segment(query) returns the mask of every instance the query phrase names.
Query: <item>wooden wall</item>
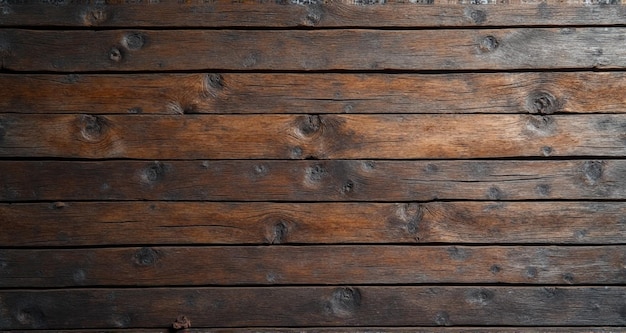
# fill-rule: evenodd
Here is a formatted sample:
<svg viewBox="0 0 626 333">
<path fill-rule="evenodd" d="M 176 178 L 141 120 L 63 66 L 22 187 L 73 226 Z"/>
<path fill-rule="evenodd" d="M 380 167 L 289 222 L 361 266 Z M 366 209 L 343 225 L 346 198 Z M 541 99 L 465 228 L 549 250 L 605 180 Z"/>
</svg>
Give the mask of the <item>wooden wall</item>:
<svg viewBox="0 0 626 333">
<path fill-rule="evenodd" d="M 493 0 L 339 1 L 0 0 L 0 330 L 160 332 L 190 327 L 189 332 L 618 332 L 626 325 L 626 74 L 626 7 L 617 0 L 559 1 Z"/>
</svg>

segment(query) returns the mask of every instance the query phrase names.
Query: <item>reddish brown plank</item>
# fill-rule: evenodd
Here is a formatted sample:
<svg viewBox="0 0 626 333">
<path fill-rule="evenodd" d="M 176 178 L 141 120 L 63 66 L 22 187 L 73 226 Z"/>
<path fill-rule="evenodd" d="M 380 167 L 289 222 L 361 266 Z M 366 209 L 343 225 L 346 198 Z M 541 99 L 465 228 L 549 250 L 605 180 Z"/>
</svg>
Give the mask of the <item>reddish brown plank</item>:
<svg viewBox="0 0 626 333">
<path fill-rule="evenodd" d="M 36 328 L 61 329 L 70 327 L 97 328 L 115 327 L 120 328 L 169 328 L 178 315 L 186 315 L 196 327 L 339 326 L 519 326 L 595 326 L 606 324 L 625 325 L 623 300 L 626 295 L 626 289 L 622 287 L 369 287 L 285 287 L 281 288 L 195 288 L 38 290 L 0 291 L 0 329 L 19 329 Z"/>
<path fill-rule="evenodd" d="M 418 204 L 348 203 L 208 203 L 186 202 L 100 202 L 94 203 L 71 202 L 29 204 L 0 204 L 0 223 L 6 232 L 0 233 L 0 247 L 54 246 L 90 246 L 144 244 L 262 244 L 437 243 L 505 243 L 518 244 L 533 243 L 556 244 L 623 244 L 626 237 L 626 204 L 621 202 L 436 202 Z"/>
<path fill-rule="evenodd" d="M 4 2 L 1 7 L 0 26 L 51 26 L 152 27 L 288 27 L 306 26 L 327 27 L 371 27 L 490 26 L 525 25 L 609 25 L 622 24 L 626 15 L 622 6 L 606 0 L 582 1 L 534 1 L 508 0 L 504 3 L 493 0 L 479 2 L 487 6 L 472 6 L 469 0 L 456 1 L 448 0 L 421 0 L 414 3 L 407 1 L 359 1 L 355 3 L 350 1 L 327 1 L 306 5 L 307 1 L 281 1 L 260 3 L 256 1 L 187 1 L 162 0 L 155 2 L 119 1 L 100 4 L 86 3 L 45 3 L 30 1 Z M 370 3 L 374 5 L 359 5 Z"/>
<path fill-rule="evenodd" d="M 302 159 L 306 158 L 327 159 L 416 159 L 574 156 L 623 156 L 626 152 L 626 141 L 625 137 L 626 115 L 430 115 L 230 115 L 140 116 L 118 115 L 101 116 L 85 115 L 47 115 L 3 114 L 0 118 L 0 157 L 124 158 L 147 159 Z"/>
<path fill-rule="evenodd" d="M 365 284 L 436 284 L 441 283 L 486 284 L 498 283 L 515 284 L 599 284 L 612 285 L 626 283 L 624 264 L 626 260 L 626 246 L 562 247 L 442 246 L 358 246 L 353 246 L 191 247 L 154 247 L 106 249 L 0 250 L 0 288 L 50 288 L 84 286 L 157 286 L 258 285 Z"/>
<path fill-rule="evenodd" d="M 173 161 L 157 162 L 135 161 L 71 162 L 55 161 L 0 161 L 0 200 L 12 202 L 39 200 L 161 200 L 279 201 L 425 201 L 438 199 L 511 200 L 542 199 L 626 199 L 626 160 L 518 161 L 299 161 L 234 161 Z"/>
<path fill-rule="evenodd" d="M 453 30 L 433 30 L 407 31 L 347 29 L 338 34 L 336 30 L 253 30 L 243 32 L 239 30 L 133 30 L 61 31 L 6 29 L 0 31 L 0 68 L 15 71 L 43 71 L 66 72 L 95 71 L 235 70 L 478 70 L 590 68 L 624 68 L 626 64 L 626 50 L 620 45 L 626 28 L 622 27 L 604 28 L 548 28 Z"/>
<path fill-rule="evenodd" d="M 296 74 L 218 73 L 176 74 L 40 75 L 36 74 L 16 75 L 0 75 L 0 105 L 2 112 L 37 113 L 89 113 L 93 114 L 116 113 L 174 114 L 189 113 L 307 113 L 313 111 L 317 113 L 572 113 L 624 113 L 626 100 L 619 92 L 626 89 L 626 74 L 619 72 L 588 72 L 566 73 L 543 72 L 537 73 L 435 74 Z M 59 103 L 59 96 L 63 96 L 63 103 Z"/>
</svg>

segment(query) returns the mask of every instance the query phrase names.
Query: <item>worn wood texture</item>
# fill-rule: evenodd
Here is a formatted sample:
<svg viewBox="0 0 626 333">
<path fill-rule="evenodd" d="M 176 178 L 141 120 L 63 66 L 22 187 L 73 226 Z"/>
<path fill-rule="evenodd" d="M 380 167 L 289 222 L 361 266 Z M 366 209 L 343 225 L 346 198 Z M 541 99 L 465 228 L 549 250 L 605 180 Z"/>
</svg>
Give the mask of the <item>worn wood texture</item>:
<svg viewBox="0 0 626 333">
<path fill-rule="evenodd" d="M 413 326 L 411 327 L 303 327 L 294 328 L 274 327 L 238 328 L 192 328 L 186 329 L 182 332 L 189 333 L 322 333 L 337 332 L 342 333 L 346 332 L 357 333 L 456 333 L 490 333 L 494 332 L 503 333 L 619 333 L 626 332 L 626 329 L 618 327 L 548 327 L 467 327 L 419 327 Z M 126 333 L 130 332 L 143 333 L 171 333 L 171 329 L 109 329 L 103 330 L 93 329 L 73 330 L 29 330 L 29 333 L 74 333 L 78 332 L 91 333 Z"/>
<path fill-rule="evenodd" d="M 64 202 L 25 204 L 0 204 L 0 223 L 5 231 L 0 236 L 0 247 L 83 246 L 170 244 L 382 244 L 430 243 L 464 244 L 624 244 L 626 237 L 626 204 L 622 202 L 446 202 L 412 203 L 228 203 L 184 202 Z"/>
<path fill-rule="evenodd" d="M 623 24 L 626 13 L 621 3 L 607 0 L 581 1 L 533 1 L 511 0 L 502 1 L 488 0 L 477 2 L 468 0 L 454 1 L 449 0 L 389 1 L 291 1 L 202 1 L 185 1 L 163 0 L 150 2 L 113 0 L 102 3 L 88 1 L 78 2 L 49 2 L 19 1 L 5 2 L 1 6 L 0 26 L 148 27 L 364 27 L 422 27 L 497 26 L 518 25 L 522 26 L 543 25 L 610 25 Z"/>
<path fill-rule="evenodd" d="M 561 113 L 625 113 L 626 98 L 618 92 L 626 90 L 626 75 L 622 72 L 581 72 L 569 73 L 542 72 L 538 73 L 390 74 L 307 74 L 209 73 L 187 74 L 110 74 L 104 75 L 72 74 L 65 75 L 17 74 L 0 74 L 0 111 L 8 113 L 33 113 L 134 114 L 138 113 L 155 114 L 207 113 L 218 114 L 259 113 L 408 113 L 525 113 L 538 114 Z"/>
<path fill-rule="evenodd" d="M 338 33 L 334 30 L 253 30 L 243 33 L 239 30 L 134 30 L 66 31 L 0 29 L 0 69 L 15 71 L 45 71 L 64 72 L 101 71 L 229 70 L 479 70 L 624 68 L 626 64 L 626 51 L 621 44 L 626 28 L 622 27 L 593 28 L 475 29 L 400 31 L 384 30 L 346 29 Z"/>
<path fill-rule="evenodd" d="M 455 200 L 600 199 L 626 199 L 626 160 L 512 161 L 341 161 L 233 161 L 175 161 L 153 162 L 127 161 L 81 162 L 47 161 L 0 161 L 0 201 L 11 202 L 42 200 L 172 200 L 253 201 L 425 201 L 441 199 Z"/>
<path fill-rule="evenodd" d="M 443 283 L 488 284 L 498 283 L 515 284 L 595 284 L 612 285 L 626 283 L 626 246 L 564 247 L 511 247 L 493 246 L 489 247 L 461 246 L 371 246 L 357 246 L 201 247 L 151 247 L 106 249 L 0 250 L 0 288 L 27 288 L 33 286 L 44 288 L 87 286 L 142 286 L 253 285 L 368 284 L 432 284 Z M 23 265 L 30 261 L 38 262 L 40 265 Z"/>
<path fill-rule="evenodd" d="M 39 328 L 60 329 L 72 327 L 106 328 L 169 327 L 178 315 L 185 315 L 198 327 L 331 326 L 512 326 L 597 326 L 607 324 L 626 325 L 623 302 L 626 292 L 624 287 L 464 287 L 429 286 L 419 287 L 365 286 L 361 287 L 292 287 L 270 288 L 172 288 L 137 289 L 12 290 L 0 291 L 0 329 L 12 328 L 17 329 Z"/>
<path fill-rule="evenodd" d="M 184 116 L 122 115 L 95 116 L 91 115 L 43 115 L 1 114 L 0 119 L 0 157 L 128 158 L 145 159 L 405 159 L 478 158 L 572 156 L 623 156 L 626 152 L 626 115 L 369 115 L 188 115 Z"/>
</svg>

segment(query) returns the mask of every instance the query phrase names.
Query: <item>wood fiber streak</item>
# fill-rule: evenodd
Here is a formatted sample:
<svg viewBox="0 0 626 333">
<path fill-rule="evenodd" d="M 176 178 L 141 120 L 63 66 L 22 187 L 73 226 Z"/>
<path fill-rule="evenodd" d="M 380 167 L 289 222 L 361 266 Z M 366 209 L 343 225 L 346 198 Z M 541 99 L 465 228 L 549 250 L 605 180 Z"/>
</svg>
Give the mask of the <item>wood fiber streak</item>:
<svg viewBox="0 0 626 333">
<path fill-rule="evenodd" d="M 58 7 L 57 2 L 34 4 L 30 2 L 3 3 L 0 26 L 14 26 L 135 27 L 347 27 L 433 27 L 532 25 L 607 25 L 623 24 L 626 14 L 623 7 L 610 1 L 569 1 L 565 3 L 558 1 L 523 1 L 509 0 L 504 4 L 489 1 L 488 6 L 470 5 L 472 1 L 421 1 L 432 5 L 415 4 L 401 1 L 386 1 L 385 5 L 362 6 L 350 4 L 345 1 L 325 1 L 321 3 L 306 5 L 265 3 L 261 4 L 250 1 L 243 3 L 227 1 L 188 1 L 184 4 L 173 0 L 161 0 L 157 3 L 127 3 L 119 5 L 123 1 L 108 1 L 113 5 L 64 3 Z"/>
<path fill-rule="evenodd" d="M 565 73 L 544 72 L 538 73 L 436 74 L 268 74 L 246 73 L 150 74 L 66 75 L 10 74 L 0 75 L 0 111 L 22 113 L 85 113 L 92 114 L 135 113 L 158 114 L 203 113 L 222 114 L 255 113 L 447 113 L 624 113 L 626 98 L 618 92 L 626 90 L 626 74 L 619 72 L 587 72 Z M 64 103 L 58 103 L 61 95 Z"/>
<path fill-rule="evenodd" d="M 12 202 L 40 200 L 174 200 L 265 201 L 426 201 L 440 199 L 452 200 L 456 199 L 469 200 L 590 199 L 626 199 L 626 160 L 524 161 L 251 161 L 175 161 L 155 162 L 121 161 L 83 162 L 42 161 L 0 161 L 0 200 Z"/>
<path fill-rule="evenodd" d="M 626 50 L 622 46 L 626 27 L 608 27 L 604 28 L 548 28 L 396 31 L 386 30 L 345 29 L 338 33 L 334 30 L 271 30 L 242 32 L 238 30 L 132 30 L 64 31 L 6 29 L 0 31 L 0 69 L 16 71 L 42 71 L 65 72 L 100 71 L 231 70 L 488 70 L 577 68 L 581 69 L 604 68 L 620 69 L 626 67 Z"/>
<path fill-rule="evenodd" d="M 126 115 L 95 116 L 91 115 L 45 115 L 1 114 L 0 121 L 3 127 L 3 137 L 0 141 L 0 157 L 54 157 L 77 158 L 192 159 L 431 159 L 572 156 L 607 156 L 620 157 L 626 155 L 626 115 L 352 115 L 188 115 L 184 116 Z"/>
<path fill-rule="evenodd" d="M 143 244 L 313 244 L 386 243 L 474 243 L 487 244 L 498 243 L 525 244 L 529 243 L 560 244 L 623 244 L 626 237 L 626 202 L 493 202 L 435 202 L 418 204 L 344 203 L 281 203 L 105 202 L 88 203 L 68 202 L 0 205 L 0 223 L 5 231 L 0 236 L 0 247 L 57 246 L 93 246 Z"/>
<path fill-rule="evenodd" d="M 626 288 L 620 287 L 431 287 L 302 287 L 264 288 L 175 288 L 94 290 L 90 289 L 29 291 L 25 290 L 0 291 L 0 310 L 5 316 L 0 317 L 0 329 L 12 328 L 17 329 L 39 328 L 60 329 L 71 327 L 98 328 L 151 328 L 168 327 L 176 316 L 183 313 L 198 327 L 254 327 L 281 326 L 286 327 L 319 325 L 328 326 L 433 326 L 455 325 L 462 326 L 501 326 L 505 325 L 526 326 L 597 326 L 609 323 L 616 325 L 625 325 L 623 300 L 626 295 Z"/>
<path fill-rule="evenodd" d="M 427 246 L 369 246 L 253 247 L 156 247 L 105 249 L 0 250 L 0 258 L 3 264 L 0 273 L 0 288 L 27 288 L 33 286 L 49 288 L 88 286 L 140 286 L 243 285 L 360 284 L 434 284 L 438 283 L 491 284 L 495 283 L 518 284 L 624 284 L 626 280 L 624 265 L 626 261 L 626 246 L 565 247 L 507 247 Z M 30 261 L 38 262 L 40 265 L 23 265 Z M 202 272 L 202 274 L 188 274 L 182 272 Z"/>
</svg>

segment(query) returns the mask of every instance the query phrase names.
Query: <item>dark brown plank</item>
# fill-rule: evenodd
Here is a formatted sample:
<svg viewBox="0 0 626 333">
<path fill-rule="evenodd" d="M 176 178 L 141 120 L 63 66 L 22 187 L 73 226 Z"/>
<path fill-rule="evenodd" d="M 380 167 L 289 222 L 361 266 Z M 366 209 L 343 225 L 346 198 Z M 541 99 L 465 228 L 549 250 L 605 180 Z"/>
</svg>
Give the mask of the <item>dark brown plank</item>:
<svg viewBox="0 0 626 333">
<path fill-rule="evenodd" d="M 144 244 L 270 244 L 429 243 L 505 243 L 518 244 L 533 243 L 556 244 L 623 244 L 626 237 L 625 220 L 626 202 L 434 202 L 418 204 L 344 203 L 317 203 L 297 204 L 265 203 L 125 202 L 57 202 L 32 204 L 0 204 L 0 223 L 5 231 L 0 234 L 0 247 L 54 246 L 90 246 Z"/>
<path fill-rule="evenodd" d="M 317 326 L 484 326 L 551 326 L 596 326 L 605 324 L 620 325 L 626 324 L 623 306 L 626 288 L 620 287 L 367 287 L 285 287 L 281 288 L 177 288 L 93 290 L 89 289 L 28 291 L 22 290 L 0 291 L 0 300 L 0 329 L 17 329 L 38 328 L 59 329 L 71 327 L 94 328 L 169 327 L 178 315 L 186 315 L 196 327 Z"/>
<path fill-rule="evenodd" d="M 50 288 L 84 286 L 158 286 L 257 285 L 364 284 L 430 284 L 447 283 L 480 284 L 502 283 L 513 284 L 625 284 L 624 264 L 626 257 L 626 246 L 562 247 L 442 246 L 353 246 L 203 247 L 147 247 L 139 248 L 44 250 L 0 250 L 0 288 Z"/>
<path fill-rule="evenodd" d="M 624 98 L 619 92 L 626 89 L 626 74 L 619 72 L 588 72 L 566 73 L 543 72 L 539 73 L 431 74 L 304 74 L 208 73 L 186 74 L 32 75 L 4 74 L 0 78 L 0 109 L 4 112 L 35 113 L 144 113 L 157 114 L 212 113 L 234 114 L 241 113 L 390 113 L 624 113 Z M 63 96 L 63 102 L 59 103 L 59 96 Z"/>
<path fill-rule="evenodd" d="M 136 2 L 119 0 L 97 5 L 90 2 L 62 3 L 43 3 L 31 1 L 19 1 L 4 3 L 1 8 L 0 26 L 49 26 L 156 27 L 282 27 L 310 26 L 327 27 L 375 27 L 482 26 L 531 25 L 606 25 L 623 24 L 625 16 L 624 7 L 607 0 L 583 1 L 534 1 L 508 0 L 504 3 L 493 0 L 481 1 L 488 6 L 471 6 L 472 1 L 421 0 L 414 4 L 407 1 L 360 1 L 356 3 L 348 1 L 326 1 L 318 4 L 304 5 L 308 1 L 284 1 L 259 3 L 255 1 L 188 1 L 161 0 L 157 2 Z M 369 6 L 360 4 L 375 4 Z"/>
<path fill-rule="evenodd" d="M 604 28 L 565 28 L 449 30 L 400 31 L 384 30 L 363 30 L 345 29 L 339 34 L 334 30 L 272 30 L 268 31 L 212 30 L 153 30 L 54 31 L 7 29 L 0 31 L 0 44 L 3 50 L 0 54 L 0 68 L 17 71 L 52 71 L 59 72 L 140 70 L 151 71 L 178 70 L 377 70 L 468 70 L 495 69 L 622 68 L 626 67 L 626 51 L 620 43 L 626 28 L 622 27 Z"/>
<path fill-rule="evenodd" d="M 417 159 L 576 156 L 611 156 L 620 157 L 626 155 L 626 115 L 440 115 L 187 115 L 183 116 L 125 115 L 96 116 L 90 115 L 47 115 L 3 114 L 0 118 L 0 157 L 124 158 L 151 159 L 297 159 L 309 158 L 330 159 Z"/>
<path fill-rule="evenodd" d="M 614 327 L 514 327 L 416 327 L 347 327 L 283 328 L 273 327 L 269 328 L 265 327 L 253 328 L 190 328 L 183 331 L 186 333 L 324 333 L 333 332 L 342 333 L 346 332 L 355 333 L 468 333 L 568 333 L 619 333 L 626 332 L 626 328 Z M 130 332 L 145 333 L 170 333 L 171 329 L 106 329 L 106 331 L 95 329 L 81 330 L 29 330 L 28 333 L 74 333 L 78 332 L 93 333 L 126 333 Z"/>
<path fill-rule="evenodd" d="M 235 161 L 176 161 L 154 162 L 129 161 L 75 162 L 51 161 L 0 161 L 0 200 L 13 202 L 39 200 L 157 200 L 286 201 L 425 201 L 438 199 L 513 200 L 540 199 L 626 199 L 626 160 L 524 161 L 258 161 Z"/>
</svg>

